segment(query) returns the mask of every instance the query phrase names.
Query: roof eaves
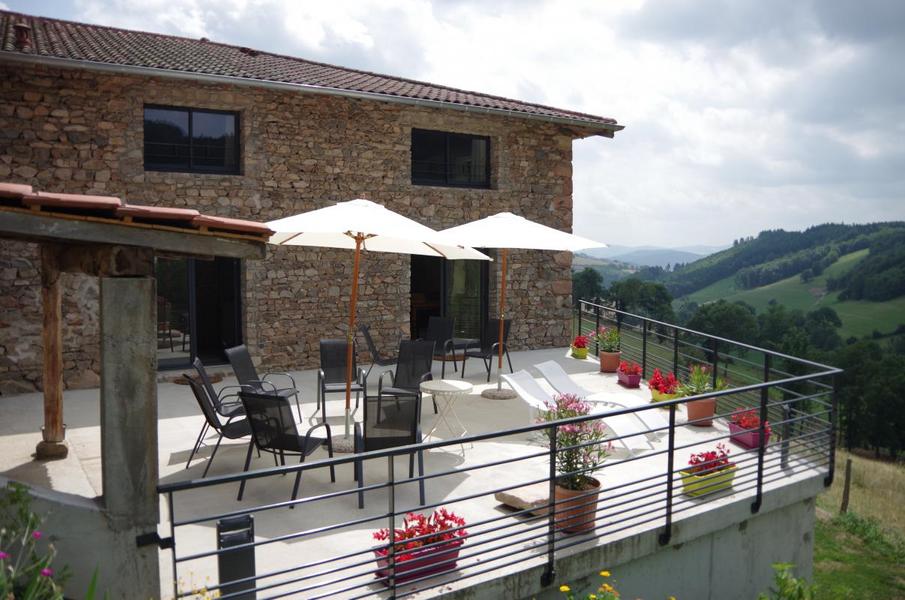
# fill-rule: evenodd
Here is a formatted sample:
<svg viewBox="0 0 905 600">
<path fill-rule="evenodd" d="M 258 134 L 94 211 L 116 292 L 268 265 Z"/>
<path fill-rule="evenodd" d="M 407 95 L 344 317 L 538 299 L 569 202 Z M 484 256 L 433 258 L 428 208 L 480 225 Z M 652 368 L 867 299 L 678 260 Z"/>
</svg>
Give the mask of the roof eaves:
<svg viewBox="0 0 905 600">
<path fill-rule="evenodd" d="M 224 83 L 341 96 L 360 99 L 456 110 L 484 114 L 501 115 L 517 118 L 523 118 L 580 127 L 592 131 L 591 135 L 611 136 L 625 127 L 615 122 L 526 112 L 522 111 L 408 97 L 375 92 L 359 91 L 308 84 L 184 71 L 136 65 L 132 65 L 4 51 L 0 51 L 0 59 L 36 64 L 74 68 L 80 68 L 100 71 Z"/>
</svg>

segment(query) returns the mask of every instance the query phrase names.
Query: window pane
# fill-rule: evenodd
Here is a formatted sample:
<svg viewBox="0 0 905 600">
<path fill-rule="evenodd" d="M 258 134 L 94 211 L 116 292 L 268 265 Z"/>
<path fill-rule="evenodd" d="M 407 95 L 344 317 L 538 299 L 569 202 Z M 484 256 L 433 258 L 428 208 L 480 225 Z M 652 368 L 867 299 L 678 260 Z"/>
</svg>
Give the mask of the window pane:
<svg viewBox="0 0 905 600">
<path fill-rule="evenodd" d="M 441 132 L 425 131 L 412 129 L 412 181 L 421 184 L 438 184 L 442 185 L 446 183 L 446 135 Z"/>
<path fill-rule="evenodd" d="M 208 169 L 230 171 L 236 171 L 236 116 L 231 114 L 205 112 L 195 110 L 193 114 L 192 133 L 193 140 L 192 151 L 192 167 L 203 170 Z"/>
<path fill-rule="evenodd" d="M 189 169 L 189 118 L 188 111 L 175 109 L 145 108 L 144 113 L 144 154 L 146 167 L 170 169 Z"/>
<path fill-rule="evenodd" d="M 468 185 L 486 185 L 487 149 L 487 139 L 470 136 L 449 134 L 449 163 L 448 180 L 449 184 Z"/>
</svg>

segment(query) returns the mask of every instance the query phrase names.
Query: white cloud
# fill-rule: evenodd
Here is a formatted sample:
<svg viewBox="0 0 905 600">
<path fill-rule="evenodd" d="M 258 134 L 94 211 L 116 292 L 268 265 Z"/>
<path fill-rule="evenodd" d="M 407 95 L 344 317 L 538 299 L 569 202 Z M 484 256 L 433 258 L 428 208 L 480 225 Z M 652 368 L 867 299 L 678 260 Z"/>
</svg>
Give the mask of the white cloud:
<svg viewBox="0 0 905 600">
<path fill-rule="evenodd" d="M 905 52 L 905 2 L 872 0 L 870 10 L 853 11 L 843 3 L 824 0 L 789 5 L 782 0 L 629 2 L 514 0 L 490 3 L 477 0 L 363 0 L 359 2 L 298 2 L 290 0 L 190 0 L 178 3 L 160 0 L 77 1 L 68 18 L 216 40 L 614 117 L 628 127 L 613 140 L 594 138 L 574 143 L 574 203 L 576 232 L 613 243 L 672 245 L 724 243 L 771 227 L 799 228 L 825 221 L 865 221 L 905 218 L 905 153 L 900 142 L 905 131 L 905 73 L 897 63 Z M 12 3 L 27 13 L 25 1 Z"/>
</svg>

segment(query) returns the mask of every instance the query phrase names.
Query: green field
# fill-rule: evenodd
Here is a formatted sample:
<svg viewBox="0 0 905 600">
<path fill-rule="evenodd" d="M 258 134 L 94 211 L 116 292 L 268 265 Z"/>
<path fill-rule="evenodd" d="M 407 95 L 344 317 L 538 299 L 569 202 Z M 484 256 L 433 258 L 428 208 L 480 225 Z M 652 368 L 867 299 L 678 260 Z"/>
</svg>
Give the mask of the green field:
<svg viewBox="0 0 905 600">
<path fill-rule="evenodd" d="M 870 335 L 874 330 L 889 334 L 905 321 L 905 296 L 884 302 L 854 301 L 839 301 L 837 292 L 828 293 L 826 289 L 827 278 L 844 274 L 869 252 L 865 249 L 842 256 L 838 261 L 826 269 L 825 273 L 804 284 L 798 275 L 758 288 L 747 290 L 737 288 L 733 277 L 728 277 L 676 301 L 676 307 L 687 300 L 702 304 L 720 299 L 724 299 L 730 302 L 743 301 L 751 305 L 759 312 L 765 311 L 772 299 L 788 308 L 809 311 L 825 306 L 833 308 L 838 314 L 843 324 L 839 334 L 843 337 Z"/>
</svg>

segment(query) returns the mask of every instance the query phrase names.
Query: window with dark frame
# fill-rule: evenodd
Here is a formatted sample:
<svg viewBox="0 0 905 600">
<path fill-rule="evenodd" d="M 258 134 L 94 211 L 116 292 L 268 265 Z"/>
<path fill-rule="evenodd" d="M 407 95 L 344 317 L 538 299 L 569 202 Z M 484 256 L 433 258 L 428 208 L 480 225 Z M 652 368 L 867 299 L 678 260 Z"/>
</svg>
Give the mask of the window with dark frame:
<svg viewBox="0 0 905 600">
<path fill-rule="evenodd" d="M 195 172 L 204 173 L 239 174 L 239 115 L 235 112 L 176 107 L 146 105 L 144 109 L 144 169 L 152 171 Z"/>
<path fill-rule="evenodd" d="M 412 155 L 412 183 L 416 185 L 486 188 L 490 188 L 490 137 L 447 132 L 417 129 L 412 129 L 411 151 Z"/>
</svg>

